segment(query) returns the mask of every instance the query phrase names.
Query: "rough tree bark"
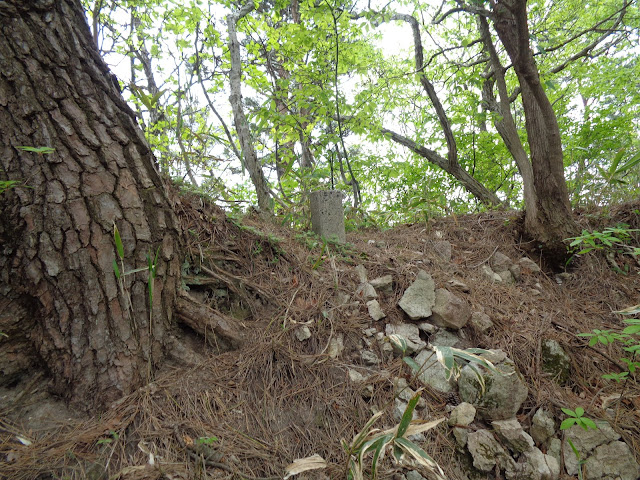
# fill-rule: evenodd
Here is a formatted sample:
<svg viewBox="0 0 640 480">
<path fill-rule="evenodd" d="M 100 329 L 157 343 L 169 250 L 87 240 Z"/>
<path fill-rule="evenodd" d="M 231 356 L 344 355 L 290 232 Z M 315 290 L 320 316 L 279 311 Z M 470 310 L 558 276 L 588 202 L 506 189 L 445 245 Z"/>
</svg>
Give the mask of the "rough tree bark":
<svg viewBox="0 0 640 480">
<path fill-rule="evenodd" d="M 494 4 L 493 23 L 497 33 L 512 63 L 520 84 L 525 120 L 533 173 L 533 182 L 535 193 L 535 204 L 526 205 L 525 218 L 525 231 L 550 258 L 562 259 L 566 257 L 566 246 L 562 240 L 569 237 L 576 231 L 576 225 L 573 219 L 564 173 L 563 154 L 560 131 L 554 110 L 541 84 L 538 69 L 529 42 L 529 32 L 526 6 L 527 0 L 499 0 Z"/>
<path fill-rule="evenodd" d="M 124 102 L 96 48 L 79 0 L 8 0 L 0 3 L 0 179 L 21 182 L 0 196 L 0 331 L 8 324 L 13 335 L 2 341 L 3 352 L 22 341 L 23 348 L 11 358 L 2 355 L 0 370 L 12 372 L 12 383 L 34 362 L 25 358 L 34 352 L 53 378 L 53 391 L 85 409 L 106 404 L 146 382 L 157 362 L 161 359 L 171 323 L 180 274 L 180 229 L 158 172 L 153 167 L 153 156 L 130 108 Z M 151 311 L 148 304 L 147 271 L 125 276 L 125 285 L 132 304 L 120 294 L 112 263 L 116 256 L 113 235 L 114 223 L 121 233 L 125 252 L 125 263 L 127 270 L 147 266 L 146 254 L 160 250 Z M 54 148 L 53 154 L 41 154 L 22 151 L 21 146 Z M 11 315 L 21 315 L 23 322 L 9 323 Z"/>
</svg>

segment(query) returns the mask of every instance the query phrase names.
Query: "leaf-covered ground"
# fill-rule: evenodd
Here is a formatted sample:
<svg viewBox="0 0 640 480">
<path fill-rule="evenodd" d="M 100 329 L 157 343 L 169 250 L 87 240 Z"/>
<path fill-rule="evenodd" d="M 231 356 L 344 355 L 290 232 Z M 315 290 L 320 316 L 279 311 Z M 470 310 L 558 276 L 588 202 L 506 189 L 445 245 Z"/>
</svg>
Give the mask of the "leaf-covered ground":
<svg viewBox="0 0 640 480">
<path fill-rule="evenodd" d="M 324 245 L 317 238 L 250 216 L 237 223 L 197 197 L 182 197 L 177 205 L 189 247 L 183 273 L 190 294 L 238 324 L 246 339 L 241 349 L 224 353 L 186 329 L 177 329 L 170 357 L 157 373 L 155 381 L 116 403 L 107 411 L 90 418 L 75 414 L 46 394 L 47 376 L 41 371 L 14 388 L 0 392 L 0 478 L 23 479 L 129 479 L 282 478 L 285 467 L 295 459 L 319 453 L 329 464 L 325 471 L 301 478 L 345 478 L 346 457 L 340 439 L 350 441 L 376 410 L 385 410 L 378 427 L 392 427 L 393 377 L 414 381 L 407 366 L 398 358 L 388 358 L 378 367 L 364 367 L 360 354 L 364 329 L 407 321 L 396 304 L 421 268 L 431 274 L 439 288 L 454 278 L 470 286 L 470 293 L 456 292 L 476 311 L 485 311 L 496 325 L 485 335 L 465 326 L 466 347 L 501 348 L 514 360 L 529 385 L 529 396 L 519 413 L 520 423 L 527 427 L 535 410 L 542 405 L 561 417 L 561 407 L 583 407 L 591 418 L 601 418 L 603 397 L 623 391 L 623 400 L 617 404 L 616 429 L 636 452 L 640 451 L 640 389 L 634 381 L 621 384 L 600 378 L 606 373 L 619 371 L 621 352 L 617 345 L 587 347 L 587 340 L 575 335 L 597 329 L 622 329 L 622 317 L 614 312 L 639 303 L 640 282 L 638 265 L 631 256 L 619 254 L 612 257 L 626 274 L 616 273 L 603 253 L 591 253 L 569 264 L 568 274 L 557 278 L 556 272 L 526 273 L 516 285 L 492 284 L 480 271 L 496 250 L 516 260 L 531 253 L 533 246 L 516 239 L 518 212 L 496 212 L 439 219 L 384 231 L 368 230 L 348 234 L 348 245 Z M 371 278 L 392 274 L 394 281 L 393 293 L 378 298 L 387 318 L 373 322 L 363 301 L 355 295 L 359 280 L 353 267 L 362 263 Z M 445 421 L 429 434 L 423 448 L 439 462 L 450 479 L 461 478 L 454 440 Z M 541 370 L 541 341 L 548 338 L 557 339 L 572 358 L 572 372 L 568 384 L 560 386 Z M 639 229 L 638 204 L 628 204 L 608 210 L 576 213 L 578 222 L 586 229 L 599 229 L 622 222 Z M 427 388 L 422 394 L 428 405 L 421 415 L 434 419 L 445 415 L 448 398 Z M 371 375 L 372 392 L 350 381 L 346 370 L 353 367 Z M 452 244 L 452 261 L 444 261 L 433 246 L 444 239 Z M 379 478 L 390 478 L 404 469 L 386 458 Z M 335 359 L 328 355 L 332 338 L 343 337 L 344 351 Z M 303 325 L 311 330 L 311 338 L 300 342 L 294 332 Z"/>
</svg>

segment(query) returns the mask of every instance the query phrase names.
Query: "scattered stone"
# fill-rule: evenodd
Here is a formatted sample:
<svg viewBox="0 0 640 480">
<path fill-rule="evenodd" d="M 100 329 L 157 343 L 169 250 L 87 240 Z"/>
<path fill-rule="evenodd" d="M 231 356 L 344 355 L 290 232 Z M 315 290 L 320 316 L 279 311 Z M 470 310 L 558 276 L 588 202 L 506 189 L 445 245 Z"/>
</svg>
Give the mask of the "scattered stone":
<svg viewBox="0 0 640 480">
<path fill-rule="evenodd" d="M 593 455 L 588 458 L 585 463 L 585 469 L 588 475 L 584 478 L 595 479 L 637 480 L 640 475 L 640 469 L 631 450 L 627 444 L 621 441 L 615 441 L 608 444 L 602 445 L 595 449 Z"/>
<path fill-rule="evenodd" d="M 387 336 L 394 335 L 392 334 L 398 335 L 404 338 L 407 346 L 407 351 L 403 354 L 410 355 L 420 351 L 426 348 L 426 343 L 421 339 L 417 325 L 413 324 L 405 324 L 407 323 L 397 325 L 387 324 L 385 328 L 385 332 Z M 396 353 L 402 354 L 404 353 L 399 351 Z"/>
<path fill-rule="evenodd" d="M 470 293 L 471 289 L 463 282 L 459 280 L 455 279 L 452 279 L 447 282 L 449 286 L 453 288 L 457 288 L 464 292 L 465 293 Z"/>
<path fill-rule="evenodd" d="M 485 333 L 494 326 L 494 325 L 490 318 L 487 314 L 480 312 L 473 312 L 471 316 L 470 321 L 474 328 L 482 333 Z"/>
<path fill-rule="evenodd" d="M 526 433 L 516 418 L 511 418 L 513 419 L 493 421 L 492 425 L 497 434 L 511 451 L 517 454 L 530 451 L 534 448 L 534 442 L 531 436 Z"/>
<path fill-rule="evenodd" d="M 373 352 L 369 350 L 365 350 L 361 352 L 361 357 L 362 359 L 364 364 L 368 366 L 374 366 L 380 364 L 381 362 L 380 358 Z"/>
<path fill-rule="evenodd" d="M 514 263 L 509 257 L 498 251 L 496 251 L 489 260 L 489 264 L 491 268 L 494 272 L 500 272 L 508 270 Z"/>
<path fill-rule="evenodd" d="M 540 445 L 544 443 L 555 434 L 555 422 L 553 416 L 548 412 L 541 408 L 539 408 L 532 418 L 532 424 L 530 429 L 530 433 L 537 445 Z"/>
<path fill-rule="evenodd" d="M 507 475 L 508 480 L 524 479 L 531 480 L 557 480 L 560 474 L 560 466 L 557 460 L 552 456 L 543 454 L 539 449 L 534 447 L 521 455 L 517 464 L 515 474 L 511 478 Z"/>
<path fill-rule="evenodd" d="M 386 294 L 393 294 L 393 278 L 390 274 L 371 280 L 369 283 L 378 291 L 382 292 Z"/>
<path fill-rule="evenodd" d="M 517 282 L 521 281 L 522 277 L 522 270 L 519 264 L 514 264 L 509 267 L 509 271 L 510 271 L 513 277 Z"/>
<path fill-rule="evenodd" d="M 394 398 L 394 407 L 392 411 L 392 416 L 396 422 L 400 422 L 407 407 L 408 403 L 399 398 Z M 416 409 L 412 413 L 412 419 L 418 419 Z"/>
<path fill-rule="evenodd" d="M 414 359 L 421 368 L 421 372 L 418 378 L 422 383 L 431 387 L 443 393 L 447 393 L 454 390 L 454 383 L 453 379 L 448 378 L 445 367 L 438 361 L 435 353 L 431 351 L 423 350 Z"/>
<path fill-rule="evenodd" d="M 500 283 L 502 282 L 502 278 L 496 273 L 487 265 L 483 265 L 481 268 L 481 272 L 491 281 L 493 282 Z"/>
<path fill-rule="evenodd" d="M 328 352 L 329 357 L 334 359 L 340 356 L 344 349 L 344 336 L 341 332 L 330 339 L 327 354 Z"/>
<path fill-rule="evenodd" d="M 460 343 L 460 338 L 455 334 L 444 329 L 440 329 L 437 333 L 436 332 L 430 340 L 430 343 L 435 346 L 445 346 L 454 347 Z"/>
<path fill-rule="evenodd" d="M 513 418 L 528 395 L 528 389 L 513 361 L 507 358 L 502 363 L 494 364 L 496 369 L 499 373 L 495 373 L 478 364 L 469 364 L 462 368 L 458 381 L 460 398 L 464 401 L 471 403 L 478 409 L 478 415 L 487 420 L 501 420 Z M 484 384 L 482 386 L 479 376 Z"/>
<path fill-rule="evenodd" d="M 407 472 L 406 477 L 407 480 L 426 480 L 421 474 L 416 471 L 412 470 Z"/>
<path fill-rule="evenodd" d="M 560 464 L 562 447 L 562 443 L 560 439 L 554 437 L 549 440 L 547 450 L 547 454 L 555 458 L 559 465 Z"/>
<path fill-rule="evenodd" d="M 513 460 L 488 430 L 483 429 L 468 434 L 467 447 L 473 459 L 473 466 L 477 469 L 483 472 L 490 472 L 497 464 L 503 469 L 515 470 L 515 463 Z"/>
<path fill-rule="evenodd" d="M 502 282 L 502 283 L 511 284 L 515 283 L 515 279 L 510 270 L 506 270 L 502 271 L 496 273 L 500 278 Z"/>
<path fill-rule="evenodd" d="M 359 283 L 363 284 L 368 282 L 367 272 L 364 266 L 360 264 L 359 264 L 354 269 L 357 275 L 358 275 Z"/>
<path fill-rule="evenodd" d="M 574 453 L 568 442 L 570 439 L 582 459 L 587 459 L 597 447 L 619 440 L 620 436 L 613 430 L 608 422 L 601 420 L 596 420 L 597 429 L 593 429 L 585 430 L 579 426 L 575 425 L 565 431 L 562 449 L 564 462 L 566 470 L 569 475 L 577 475 L 578 471 L 578 462 Z"/>
<path fill-rule="evenodd" d="M 378 332 L 376 327 L 372 327 L 363 330 L 363 334 L 368 337 L 371 337 L 377 334 Z"/>
<path fill-rule="evenodd" d="M 471 404 L 466 402 L 462 402 L 453 409 L 450 415 L 448 422 L 449 426 L 467 426 L 471 424 L 475 418 L 476 412 L 476 408 Z"/>
<path fill-rule="evenodd" d="M 350 295 L 344 292 L 338 292 L 335 296 L 335 301 L 337 306 L 341 306 L 349 303 L 351 298 Z"/>
<path fill-rule="evenodd" d="M 432 311 L 431 321 L 436 325 L 458 330 L 465 326 L 471 315 L 470 308 L 466 302 L 445 289 L 437 289 L 435 293 L 435 302 Z"/>
<path fill-rule="evenodd" d="M 420 331 L 424 332 L 429 335 L 435 333 L 438 329 L 438 327 L 428 322 L 421 322 L 417 324 L 417 325 Z"/>
<path fill-rule="evenodd" d="M 479 355 L 484 359 L 490 362 L 494 365 L 504 361 L 507 357 L 506 353 L 500 349 L 488 349 Z"/>
<path fill-rule="evenodd" d="M 467 428 L 461 427 L 454 427 L 452 431 L 458 445 L 462 448 L 463 448 L 467 445 L 468 439 L 469 431 Z"/>
<path fill-rule="evenodd" d="M 306 326 L 303 326 L 299 327 L 294 330 L 294 334 L 299 341 L 301 342 L 306 340 L 310 338 L 311 337 L 311 333 L 310 329 Z"/>
<path fill-rule="evenodd" d="M 550 374 L 561 385 L 567 382 L 569 378 L 571 366 L 570 358 L 557 341 L 552 339 L 545 339 L 542 344 L 542 352 L 541 356 L 542 364 L 542 368 L 544 372 Z"/>
<path fill-rule="evenodd" d="M 452 257 L 452 247 L 451 243 L 445 240 L 444 240 L 434 242 L 433 246 L 434 250 L 438 255 L 441 258 L 447 262 L 450 262 Z"/>
<path fill-rule="evenodd" d="M 377 321 L 381 319 L 386 317 L 386 315 L 381 308 L 377 300 L 371 300 L 366 303 L 368 310 L 369 314 L 374 321 Z"/>
<path fill-rule="evenodd" d="M 432 316 L 432 308 L 435 304 L 435 284 L 431 276 L 423 270 L 420 270 L 415 281 L 407 288 L 399 303 L 400 308 L 413 320 L 418 320 Z"/>
<path fill-rule="evenodd" d="M 366 382 L 366 381 L 368 377 L 362 374 L 356 370 L 354 369 L 349 368 L 348 371 L 348 375 L 351 382 L 357 384 Z"/>
<path fill-rule="evenodd" d="M 535 262 L 530 259 L 526 257 L 522 257 L 518 262 L 518 264 L 522 269 L 523 271 L 533 273 L 537 273 L 542 272 L 540 268 Z"/>
<path fill-rule="evenodd" d="M 408 403 L 412 399 L 416 392 L 408 386 L 407 380 L 401 377 L 397 377 L 394 381 L 395 391 L 397 397 L 404 401 Z M 425 408 L 427 405 L 425 398 L 420 397 L 416 408 L 421 409 Z"/>
<path fill-rule="evenodd" d="M 556 274 L 554 278 L 555 278 L 556 283 L 560 285 L 566 282 L 567 282 L 573 278 L 573 274 L 566 272 L 561 272 L 563 273 Z"/>
<path fill-rule="evenodd" d="M 358 287 L 356 291 L 356 295 L 363 298 L 365 302 L 375 299 L 378 296 L 374 288 L 371 284 L 367 282 L 368 283 L 361 283 Z"/>
</svg>

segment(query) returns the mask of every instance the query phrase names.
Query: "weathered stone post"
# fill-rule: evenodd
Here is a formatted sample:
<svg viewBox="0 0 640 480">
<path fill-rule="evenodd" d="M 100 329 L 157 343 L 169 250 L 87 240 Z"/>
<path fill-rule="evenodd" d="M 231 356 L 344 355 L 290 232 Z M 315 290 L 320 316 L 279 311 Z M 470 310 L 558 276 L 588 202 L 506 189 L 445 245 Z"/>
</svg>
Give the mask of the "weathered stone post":
<svg viewBox="0 0 640 480">
<path fill-rule="evenodd" d="M 310 204 L 312 228 L 314 232 L 324 238 L 336 240 L 342 243 L 346 242 L 346 238 L 344 220 L 344 211 L 342 203 L 344 195 L 341 191 L 335 190 L 325 190 L 310 193 Z"/>
</svg>

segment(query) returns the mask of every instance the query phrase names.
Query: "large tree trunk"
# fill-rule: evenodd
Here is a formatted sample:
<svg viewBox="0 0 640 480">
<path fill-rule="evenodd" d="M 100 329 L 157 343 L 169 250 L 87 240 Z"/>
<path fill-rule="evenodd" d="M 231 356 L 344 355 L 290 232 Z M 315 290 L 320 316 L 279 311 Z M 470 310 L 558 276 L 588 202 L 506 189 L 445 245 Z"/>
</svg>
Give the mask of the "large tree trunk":
<svg viewBox="0 0 640 480">
<path fill-rule="evenodd" d="M 153 165 L 153 156 L 130 108 L 124 102 L 94 44 L 79 0 L 8 0 L 0 3 L 0 169 L 0 180 L 13 180 L 22 184 L 0 195 L 0 309 L 0 332 L 6 324 L 9 311 L 26 316 L 22 331 L 13 323 L 10 337 L 3 340 L 2 349 L 19 340 L 37 352 L 40 363 L 52 374 L 54 391 L 84 408 L 106 404 L 148 381 L 157 362 L 162 357 L 179 283 L 179 227 L 160 178 Z M 148 302 L 148 275 L 146 271 L 124 276 L 125 296 L 121 294 L 112 264 L 117 255 L 113 237 L 114 223 L 121 232 L 127 270 L 147 266 L 146 256 L 160 250 L 151 311 Z M 21 146 L 54 148 L 53 153 L 45 154 L 24 151 Z M 13 382 L 20 376 L 20 362 L 14 360 Z M 4 370 L 7 358 L 0 359 L 0 370 Z"/>
<path fill-rule="evenodd" d="M 230 81 L 230 98 L 236 129 L 241 146 L 244 163 L 249 172 L 250 177 L 256 191 L 259 209 L 265 213 L 273 213 L 273 203 L 268 182 L 264 174 L 253 143 L 242 103 L 241 84 L 242 69 L 241 65 L 240 44 L 237 38 L 237 22 L 256 8 L 253 1 L 248 1 L 241 9 L 227 17 L 227 23 L 229 38 L 228 44 L 231 58 Z"/>
<path fill-rule="evenodd" d="M 563 154 L 560 132 L 554 110 L 541 84 L 537 67 L 529 43 L 529 32 L 527 20 L 526 0 L 499 0 L 494 7 L 494 26 L 512 62 L 520 84 L 532 165 L 535 196 L 535 205 L 526 205 L 525 218 L 525 229 L 527 234 L 538 243 L 541 249 L 552 256 L 561 258 L 566 256 L 566 247 L 562 240 L 572 235 L 577 229 L 572 215 L 568 192 L 564 175 Z"/>
</svg>

